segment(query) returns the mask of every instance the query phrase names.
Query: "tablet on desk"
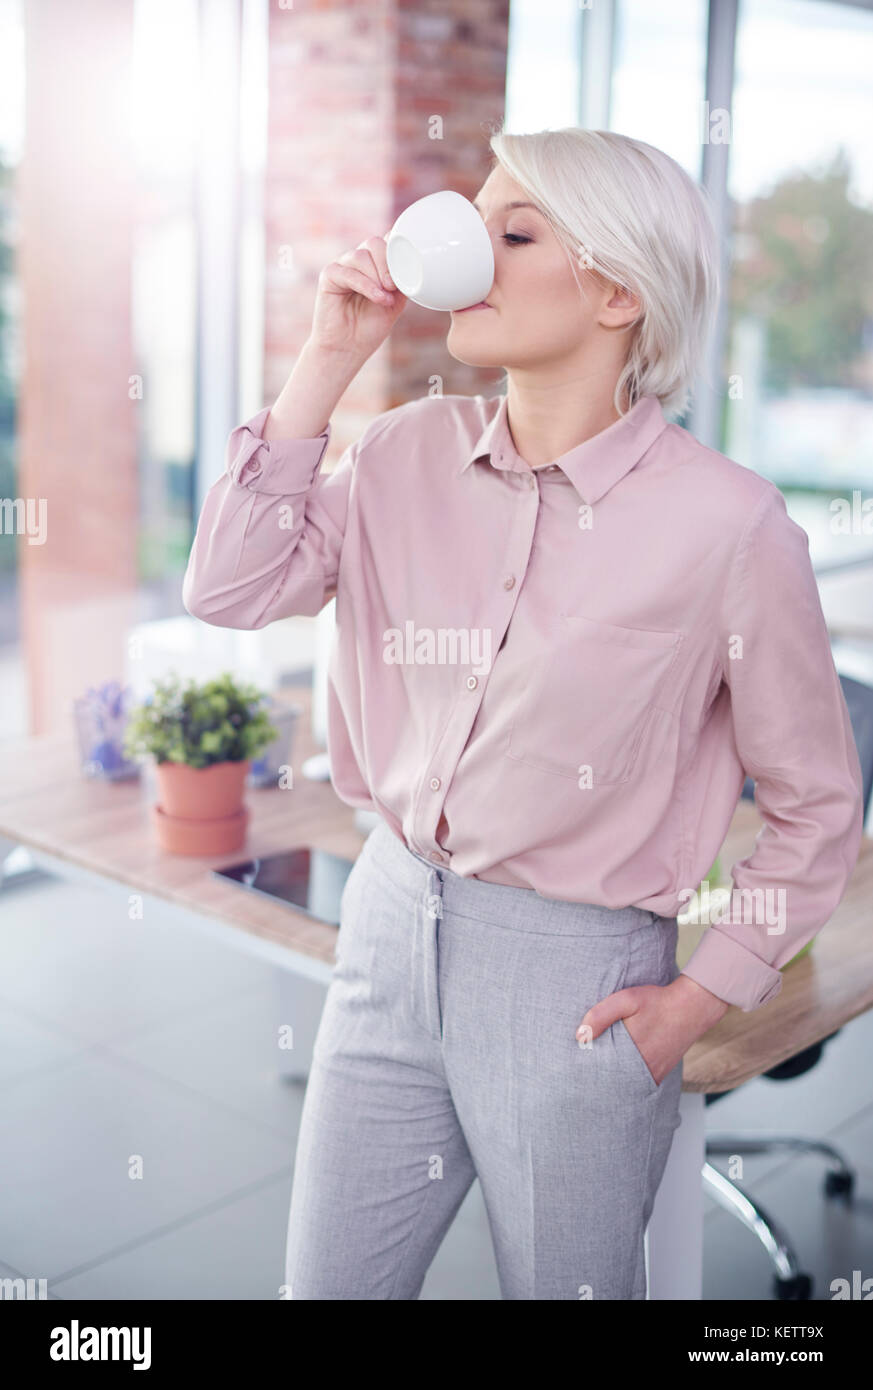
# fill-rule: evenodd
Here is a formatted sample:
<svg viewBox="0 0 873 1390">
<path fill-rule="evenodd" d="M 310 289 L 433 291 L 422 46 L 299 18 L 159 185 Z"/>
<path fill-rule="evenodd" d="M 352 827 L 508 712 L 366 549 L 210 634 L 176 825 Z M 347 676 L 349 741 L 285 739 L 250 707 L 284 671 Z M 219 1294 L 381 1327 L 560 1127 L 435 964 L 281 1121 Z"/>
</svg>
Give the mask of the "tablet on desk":
<svg viewBox="0 0 873 1390">
<path fill-rule="evenodd" d="M 211 872 L 243 887 L 284 902 L 314 918 L 335 926 L 339 926 L 341 894 L 354 861 L 318 849 L 301 847 L 264 857 L 251 859 Z"/>
</svg>

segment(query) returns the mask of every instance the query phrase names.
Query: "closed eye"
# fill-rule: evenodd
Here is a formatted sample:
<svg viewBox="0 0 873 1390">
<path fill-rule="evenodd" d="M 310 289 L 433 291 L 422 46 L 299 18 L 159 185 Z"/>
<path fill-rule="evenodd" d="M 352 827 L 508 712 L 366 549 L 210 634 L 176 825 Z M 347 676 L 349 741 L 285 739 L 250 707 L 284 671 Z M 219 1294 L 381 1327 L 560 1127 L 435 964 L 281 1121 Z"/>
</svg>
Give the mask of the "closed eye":
<svg viewBox="0 0 873 1390">
<path fill-rule="evenodd" d="M 533 239 L 515 234 L 503 234 L 501 238 L 503 240 L 510 245 L 515 245 L 528 244 Z"/>
</svg>

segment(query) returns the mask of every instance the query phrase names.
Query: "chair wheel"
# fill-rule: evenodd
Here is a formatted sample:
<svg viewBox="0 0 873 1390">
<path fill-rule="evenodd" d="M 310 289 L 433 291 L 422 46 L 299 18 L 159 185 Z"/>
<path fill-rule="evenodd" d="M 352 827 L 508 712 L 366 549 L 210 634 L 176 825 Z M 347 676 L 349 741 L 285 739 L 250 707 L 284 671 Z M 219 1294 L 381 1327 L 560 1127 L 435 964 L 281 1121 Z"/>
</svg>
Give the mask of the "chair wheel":
<svg viewBox="0 0 873 1390">
<path fill-rule="evenodd" d="M 812 1289 L 812 1279 L 806 1274 L 800 1273 L 793 1277 L 785 1279 L 778 1276 L 774 1278 L 773 1286 L 776 1299 L 782 1301 L 805 1301 L 811 1299 Z"/>
<path fill-rule="evenodd" d="M 854 1174 L 850 1172 L 842 1172 L 828 1171 L 825 1176 L 824 1190 L 826 1196 L 851 1196 L 854 1186 Z"/>
</svg>

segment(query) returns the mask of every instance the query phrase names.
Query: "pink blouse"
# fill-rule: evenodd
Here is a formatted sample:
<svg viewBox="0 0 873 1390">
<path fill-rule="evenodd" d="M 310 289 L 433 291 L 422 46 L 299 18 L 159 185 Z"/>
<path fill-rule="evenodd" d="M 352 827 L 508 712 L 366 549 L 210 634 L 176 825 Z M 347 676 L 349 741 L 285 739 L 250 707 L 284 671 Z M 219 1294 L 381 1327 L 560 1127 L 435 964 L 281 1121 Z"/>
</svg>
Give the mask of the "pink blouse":
<svg viewBox="0 0 873 1390">
<path fill-rule="evenodd" d="M 833 659 L 804 531 L 791 520 L 775 485 L 666 421 L 656 396 L 643 396 L 624 418 L 534 471 L 517 453 L 507 423 L 507 398 L 452 395 L 415 400 L 375 417 L 330 473 L 319 471 L 331 426 L 318 437 L 261 441 L 268 409 L 232 430 L 223 471 L 204 501 L 182 589 L 186 610 L 211 625 L 254 630 L 289 615 L 316 615 L 336 590 L 336 637 L 329 666 L 328 745 L 334 788 L 346 804 L 376 810 L 410 848 L 461 875 L 532 889 L 547 897 L 617 907 L 633 905 L 670 918 L 683 910 L 720 851 L 748 771 L 764 823 L 752 854 L 732 866 L 733 890 L 725 912 L 711 920 L 683 972 L 728 1003 L 752 1011 L 780 991 L 782 966 L 829 920 L 855 864 L 863 831 L 862 784 L 857 750 Z"/>
</svg>

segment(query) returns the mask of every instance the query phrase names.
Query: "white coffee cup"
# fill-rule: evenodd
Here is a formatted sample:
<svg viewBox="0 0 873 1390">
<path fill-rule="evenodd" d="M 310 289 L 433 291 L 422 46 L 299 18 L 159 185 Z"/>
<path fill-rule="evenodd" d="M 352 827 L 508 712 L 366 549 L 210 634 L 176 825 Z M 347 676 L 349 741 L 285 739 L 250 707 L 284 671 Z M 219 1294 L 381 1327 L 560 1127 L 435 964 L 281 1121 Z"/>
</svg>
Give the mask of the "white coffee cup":
<svg viewBox="0 0 873 1390">
<path fill-rule="evenodd" d="M 468 198 L 452 190 L 442 190 L 419 199 L 403 211 L 388 234 L 386 251 L 388 268 L 395 283 L 403 294 L 421 306 L 440 311 L 456 310 L 469 307 L 485 299 L 493 284 L 495 268 L 491 238 L 483 219 Z"/>
</svg>

